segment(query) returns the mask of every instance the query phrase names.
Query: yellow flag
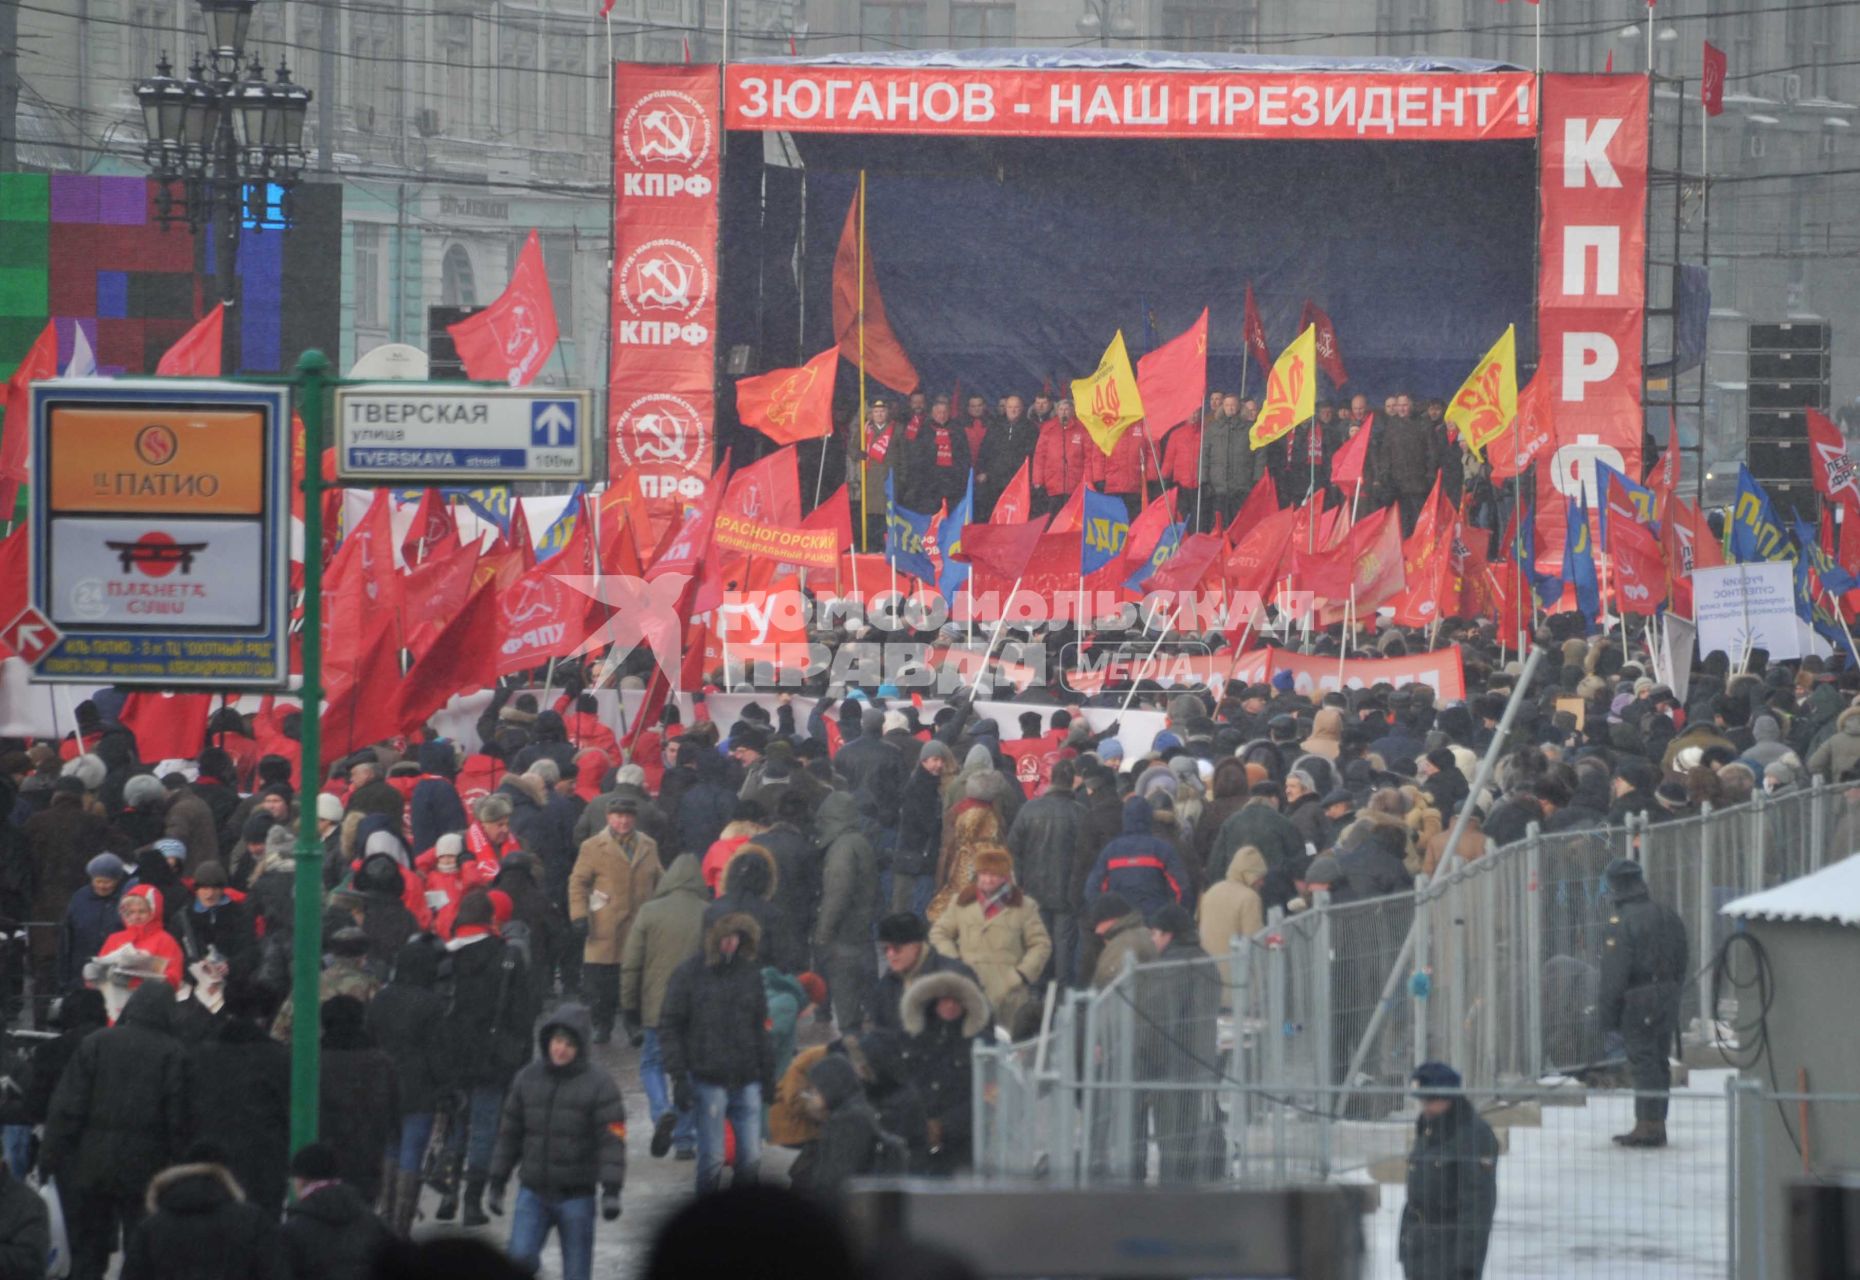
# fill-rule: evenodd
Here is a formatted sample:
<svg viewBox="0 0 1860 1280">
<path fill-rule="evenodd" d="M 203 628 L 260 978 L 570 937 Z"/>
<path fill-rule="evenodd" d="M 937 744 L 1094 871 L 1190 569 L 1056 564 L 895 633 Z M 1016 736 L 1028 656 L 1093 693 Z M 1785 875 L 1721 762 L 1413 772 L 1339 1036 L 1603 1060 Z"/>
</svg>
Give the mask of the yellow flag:
<svg viewBox="0 0 1860 1280">
<path fill-rule="evenodd" d="M 1476 458 L 1482 458 L 1485 448 L 1509 428 L 1517 416 L 1518 402 L 1515 326 L 1510 325 L 1456 392 L 1445 413 L 1446 420 L 1455 427 Z"/>
<path fill-rule="evenodd" d="M 1106 350 L 1097 369 L 1088 378 L 1072 380 L 1071 387 L 1076 413 L 1101 451 L 1108 456 L 1125 431 L 1145 416 L 1140 395 L 1123 336 L 1120 329 Z"/>
<path fill-rule="evenodd" d="M 1307 327 L 1281 354 L 1269 372 L 1266 394 L 1261 410 L 1250 431 L 1251 448 L 1257 450 L 1279 439 L 1312 417 L 1315 409 L 1316 365 L 1316 328 L 1312 325 Z"/>
</svg>

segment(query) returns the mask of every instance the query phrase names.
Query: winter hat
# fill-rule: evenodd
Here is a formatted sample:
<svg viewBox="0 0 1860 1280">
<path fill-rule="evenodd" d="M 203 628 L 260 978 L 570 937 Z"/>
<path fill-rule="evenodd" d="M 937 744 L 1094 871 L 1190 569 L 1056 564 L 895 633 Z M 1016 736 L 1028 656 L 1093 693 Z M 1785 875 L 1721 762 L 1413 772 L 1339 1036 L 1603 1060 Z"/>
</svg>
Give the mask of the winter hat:
<svg viewBox="0 0 1860 1280">
<path fill-rule="evenodd" d="M 1273 675 L 1270 682 L 1273 689 L 1281 693 L 1289 693 L 1293 691 L 1295 686 L 1295 679 L 1293 673 L 1289 670 L 1281 670 Z"/>
<path fill-rule="evenodd" d="M 1458 1090 L 1462 1084 L 1462 1076 L 1449 1065 L 1438 1061 L 1429 1061 L 1418 1066 L 1410 1076 L 1418 1091 Z"/>
<path fill-rule="evenodd" d="M 60 776 L 52 782 L 50 789 L 54 795 L 63 794 L 82 796 L 87 790 L 82 780 L 75 776 Z"/>
<path fill-rule="evenodd" d="M 1656 798 L 1661 805 L 1670 810 L 1678 810 L 1686 807 L 1688 800 L 1686 788 L 1682 782 L 1670 780 L 1661 783 L 1656 790 Z"/>
<path fill-rule="evenodd" d="M 494 911 L 486 892 L 474 891 L 465 895 L 459 903 L 454 923 L 458 926 L 486 926 L 492 924 L 494 917 Z"/>
<path fill-rule="evenodd" d="M 1124 756 L 1124 749 L 1121 743 L 1113 737 L 1097 745 L 1096 752 L 1100 760 L 1108 764 L 1115 762 L 1121 762 Z"/>
<path fill-rule="evenodd" d="M 1314 885 L 1333 886 L 1343 880 L 1340 866 L 1336 859 L 1328 854 L 1320 854 L 1308 865 L 1303 879 L 1305 883 Z"/>
<path fill-rule="evenodd" d="M 106 852 L 97 855 L 86 863 L 86 875 L 91 878 L 104 877 L 120 880 L 126 876 L 126 867 L 120 858 L 113 853 Z"/>
<path fill-rule="evenodd" d="M 321 1182 L 334 1180 L 339 1177 L 338 1160 L 332 1147 L 322 1142 L 311 1142 L 299 1149 L 292 1158 L 290 1165 L 290 1174 L 294 1177 L 307 1182 Z"/>
<path fill-rule="evenodd" d="M 993 874 L 1012 879 L 1014 872 L 1013 856 L 1009 850 L 998 844 L 989 843 L 978 846 L 974 855 L 974 871 L 977 876 L 984 874 Z"/>
<path fill-rule="evenodd" d="M 887 734 L 898 731 L 909 731 L 909 721 L 901 711 L 893 710 L 885 713 L 882 725 L 882 732 Z"/>
<path fill-rule="evenodd" d="M 324 793 L 318 795 L 316 805 L 316 816 L 319 821 L 342 822 L 344 811 L 341 800 L 333 794 Z"/>
<path fill-rule="evenodd" d="M 825 1009 L 828 997 L 827 982 L 819 975 L 810 971 L 798 974 L 797 981 L 807 994 L 808 1004 Z"/>
<path fill-rule="evenodd" d="M 1168 766 L 1180 782 L 1199 782 L 1200 778 L 1199 761 L 1195 757 L 1187 755 L 1179 755 L 1170 760 Z M 1210 774 L 1212 769 L 1210 764 Z"/>
<path fill-rule="evenodd" d="M 166 791 L 158 779 L 151 774 L 139 774 L 126 780 L 123 790 L 123 801 L 128 808 L 140 808 L 157 804 L 165 799 Z"/>
<path fill-rule="evenodd" d="M 146 884 L 138 884 L 127 891 L 125 898 L 142 898 L 148 902 L 154 917 L 157 922 L 163 918 L 163 897 L 159 890 L 152 885 Z"/>
<path fill-rule="evenodd" d="M 242 831 L 243 842 L 248 844 L 261 843 L 265 840 L 272 826 L 276 825 L 276 820 L 270 813 L 262 811 L 253 811 L 245 820 Z"/>
<path fill-rule="evenodd" d="M 458 833 L 444 833 L 435 841 L 434 850 L 436 858 L 452 857 L 457 858 L 462 857 L 464 849 L 463 837 Z"/>
<path fill-rule="evenodd" d="M 195 874 L 194 882 L 196 888 L 209 887 L 226 888 L 229 884 L 229 878 L 225 867 L 218 862 L 208 861 L 200 864 Z"/>
<path fill-rule="evenodd" d="M 897 912 L 883 917 L 879 922 L 877 928 L 878 941 L 883 945 L 898 946 L 924 942 L 928 935 L 927 926 L 921 917 L 909 912 Z"/>
<path fill-rule="evenodd" d="M 1604 878 L 1610 891 L 1618 891 L 1632 887 L 1643 882 L 1643 871 L 1639 864 L 1631 860 L 1623 858 L 1615 858 L 1604 869 Z"/>
<path fill-rule="evenodd" d="M 1169 903 L 1155 911 L 1148 920 L 1148 926 L 1152 929 L 1169 934 L 1178 941 L 1197 938 L 1194 916 L 1179 904 Z"/>
<path fill-rule="evenodd" d="M 1093 928 L 1108 921 L 1119 920 L 1131 914 L 1133 909 L 1127 899 L 1117 893 L 1106 893 L 1093 901 L 1088 912 L 1088 925 Z"/>
<path fill-rule="evenodd" d="M 86 753 L 78 756 L 67 762 L 63 768 L 63 776 L 78 778 L 87 791 L 94 791 L 101 787 L 107 773 L 107 767 L 103 760 L 93 754 Z"/>
<path fill-rule="evenodd" d="M 153 842 L 151 847 L 163 858 L 172 862 L 184 861 L 187 855 L 187 851 L 183 842 L 178 839 L 164 837 Z M 274 828 L 278 830 L 286 830 L 283 828 Z"/>
</svg>

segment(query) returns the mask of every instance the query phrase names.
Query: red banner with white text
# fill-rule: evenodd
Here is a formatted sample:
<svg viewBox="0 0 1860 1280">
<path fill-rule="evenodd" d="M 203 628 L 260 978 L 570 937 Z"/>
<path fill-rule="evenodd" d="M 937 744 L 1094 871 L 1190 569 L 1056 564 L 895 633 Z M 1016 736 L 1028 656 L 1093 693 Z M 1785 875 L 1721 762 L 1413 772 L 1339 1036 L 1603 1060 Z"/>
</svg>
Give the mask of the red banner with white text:
<svg viewBox="0 0 1860 1280">
<path fill-rule="evenodd" d="M 1322 140 L 1367 139 L 1432 141 L 1522 139 L 1537 135 L 1532 75 L 1520 72 L 1383 74 L 1258 71 L 1148 71 L 1075 69 L 894 68 L 735 64 L 726 69 L 726 117 L 729 129 L 986 136 Z"/>
<path fill-rule="evenodd" d="M 681 500 L 697 497 L 714 467 L 714 356 L 717 313 L 720 146 L 718 79 L 715 68 L 620 63 L 615 67 L 614 140 L 615 220 L 608 411 L 610 476 L 634 470 L 657 527 L 671 520 Z"/>
<path fill-rule="evenodd" d="M 1646 300 L 1645 231 L 1649 153 L 1649 80 L 1639 76 L 1548 75 L 1544 77 L 1540 173 L 1539 382 L 1544 382 L 1553 430 L 1547 456 L 1539 456 L 1536 553 L 1540 572 L 1557 572 L 1562 562 L 1566 501 L 1581 492 L 1592 514 L 1599 509 L 1594 469 L 1600 461 L 1631 477 L 1641 476 L 1643 335 Z"/>
</svg>

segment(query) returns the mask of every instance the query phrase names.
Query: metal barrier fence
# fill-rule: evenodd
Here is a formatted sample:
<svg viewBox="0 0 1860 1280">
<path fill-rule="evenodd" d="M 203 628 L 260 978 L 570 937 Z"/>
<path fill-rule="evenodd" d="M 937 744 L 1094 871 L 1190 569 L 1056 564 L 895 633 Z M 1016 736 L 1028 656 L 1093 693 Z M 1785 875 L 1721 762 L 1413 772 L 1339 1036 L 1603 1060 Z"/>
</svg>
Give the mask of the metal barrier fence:
<svg viewBox="0 0 1860 1280">
<path fill-rule="evenodd" d="M 1603 867 L 1621 855 L 1641 862 L 1653 897 L 1680 912 L 1692 944 L 1682 1021 L 1692 1043 L 1716 1043 L 1734 1010 L 1711 1008 L 1710 964 L 1726 931 L 1716 912 L 1733 897 L 1809 873 L 1852 852 L 1860 841 L 1860 788 L 1819 785 L 1679 821 L 1529 836 L 1399 896 L 1345 904 L 1318 903 L 1213 957 L 1129 968 L 1103 990 L 1058 996 L 1040 1036 L 1023 1044 L 976 1050 L 976 1170 L 984 1176 L 1038 1177 L 1076 1186 L 1154 1178 L 1168 1181 L 1362 1179 L 1374 1160 L 1404 1150 L 1409 1107 L 1403 1091 L 1413 1065 L 1432 1057 L 1453 1062 L 1477 1097 L 1537 1100 L 1537 1090 L 1608 1059 L 1595 1009 L 1604 926 Z M 1678 1238 L 1645 1247 L 1633 1275 L 1724 1274 L 1726 1162 L 1722 1140 L 1711 1146 L 1717 1175 L 1683 1173 L 1718 1226 L 1711 1264 L 1702 1270 Z M 1578 1205 L 1611 1206 L 1608 1177 L 1633 1177 L 1571 1158 L 1556 1176 Z M 1554 1092 L 1587 1100 L 1601 1151 L 1614 1152 L 1607 1135 L 1626 1128 L 1625 1094 L 1567 1086 Z M 1545 1266 L 1520 1242 L 1518 1259 L 1487 1274 L 1569 1274 L 1584 1258 L 1564 1253 Z M 1727 1130 L 1723 1095 L 1701 1103 L 1688 1094 L 1672 1124 L 1703 1130 L 1702 1106 Z M 1631 1233 L 1667 1232 L 1671 1224 L 1651 1219 Z"/>
</svg>

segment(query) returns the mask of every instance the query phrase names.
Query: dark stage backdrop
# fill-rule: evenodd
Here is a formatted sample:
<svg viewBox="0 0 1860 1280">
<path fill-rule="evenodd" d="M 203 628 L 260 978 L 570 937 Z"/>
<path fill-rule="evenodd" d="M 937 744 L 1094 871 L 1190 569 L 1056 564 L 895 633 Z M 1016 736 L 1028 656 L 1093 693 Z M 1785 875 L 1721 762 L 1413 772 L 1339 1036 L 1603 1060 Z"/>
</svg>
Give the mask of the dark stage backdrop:
<svg viewBox="0 0 1860 1280">
<path fill-rule="evenodd" d="M 891 322 L 930 389 L 1025 393 L 1090 372 L 1115 329 L 1122 327 L 1134 358 L 1186 327 L 1204 305 L 1212 307 L 1210 387 L 1238 389 L 1243 288 L 1252 280 L 1274 355 L 1290 338 L 1306 297 L 1329 311 L 1354 391 L 1448 396 L 1508 322 L 1517 324 L 1522 363 L 1534 365 L 1535 147 L 1530 143 L 1154 143 L 796 136 L 806 168 L 805 193 L 798 169 L 764 166 L 761 134 L 731 134 L 724 183 L 722 341 L 752 347 L 751 372 L 794 363 L 831 345 L 831 263 L 861 165 L 868 172 L 868 241 Z M 1249 392 L 1262 387 L 1257 367 L 1248 374 Z M 804 327 L 796 281 L 806 293 Z"/>
</svg>

